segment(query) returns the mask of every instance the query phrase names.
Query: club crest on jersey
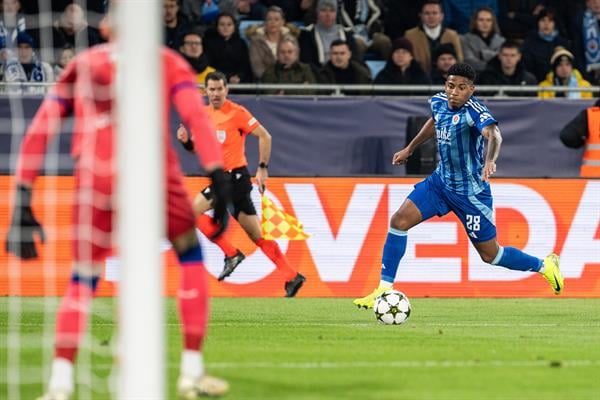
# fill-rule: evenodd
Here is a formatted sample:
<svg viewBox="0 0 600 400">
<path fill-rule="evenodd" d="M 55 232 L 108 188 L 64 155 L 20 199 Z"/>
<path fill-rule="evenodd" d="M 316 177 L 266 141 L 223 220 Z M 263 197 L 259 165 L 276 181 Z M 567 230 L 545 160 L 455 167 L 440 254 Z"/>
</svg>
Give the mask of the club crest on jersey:
<svg viewBox="0 0 600 400">
<path fill-rule="evenodd" d="M 452 117 L 452 123 L 453 125 L 457 125 L 459 123 L 460 119 L 460 115 L 456 114 Z"/>
<path fill-rule="evenodd" d="M 226 138 L 226 131 L 224 130 L 217 130 L 216 133 L 217 139 L 221 144 L 224 143 L 224 142 Z"/>
</svg>

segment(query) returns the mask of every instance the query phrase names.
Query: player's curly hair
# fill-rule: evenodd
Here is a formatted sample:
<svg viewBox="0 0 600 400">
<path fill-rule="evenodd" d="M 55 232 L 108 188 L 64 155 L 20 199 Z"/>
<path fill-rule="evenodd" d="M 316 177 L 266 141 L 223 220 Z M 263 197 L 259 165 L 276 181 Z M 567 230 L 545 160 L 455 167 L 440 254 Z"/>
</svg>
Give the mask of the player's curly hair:
<svg viewBox="0 0 600 400">
<path fill-rule="evenodd" d="M 463 63 L 456 63 L 449 68 L 448 72 L 448 76 L 453 75 L 461 76 L 466 78 L 474 82 L 476 77 L 476 73 L 474 69 L 469 64 Z"/>
</svg>

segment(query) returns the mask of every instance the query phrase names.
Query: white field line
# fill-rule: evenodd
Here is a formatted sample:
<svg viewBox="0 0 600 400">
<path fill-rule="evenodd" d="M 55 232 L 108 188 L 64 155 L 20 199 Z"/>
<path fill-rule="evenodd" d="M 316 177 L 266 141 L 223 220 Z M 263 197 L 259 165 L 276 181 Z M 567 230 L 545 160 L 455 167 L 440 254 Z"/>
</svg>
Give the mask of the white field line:
<svg viewBox="0 0 600 400">
<path fill-rule="evenodd" d="M 520 368 L 541 367 L 572 368 L 600 367 L 600 360 L 479 360 L 454 360 L 450 361 L 430 360 L 393 360 L 391 361 L 364 361 L 330 362 L 326 361 L 318 362 L 216 362 L 207 364 L 208 370 L 271 369 L 291 369 L 306 370 L 319 369 L 396 368 L 445 369 L 485 367 L 492 368 Z M 46 371 L 40 367 L 21 367 L 21 377 L 18 384 L 26 384 L 39 383 Z M 112 367 L 111 363 L 94 363 L 93 369 L 97 371 L 109 371 Z M 8 384 L 6 374 L 0 374 L 0 384 Z M 173 369 L 178 367 L 179 363 L 169 363 L 168 368 Z M 94 380 L 103 380 L 105 379 L 95 375 Z"/>
<path fill-rule="evenodd" d="M 451 323 L 429 322 L 410 322 L 405 325 L 419 327 L 423 326 L 432 327 L 535 327 L 573 327 L 600 328 L 600 323 L 515 323 L 511 322 L 501 323 L 469 322 L 455 322 Z M 289 327 L 295 329 L 303 326 L 364 327 L 382 326 L 373 319 L 373 322 L 316 322 L 310 321 L 306 322 L 300 321 L 289 322 L 255 321 L 248 321 L 242 322 L 238 321 L 228 322 L 210 322 L 210 326 L 262 326 L 260 327 L 272 326 Z M 26 327 L 31 327 L 49 325 L 54 325 L 54 322 L 17 323 L 13 328 L 21 326 Z M 116 326 L 117 324 L 113 322 L 95 322 L 93 326 Z M 180 323 L 168 323 L 163 326 L 170 327 L 179 327 Z M 0 328 L 5 328 L 9 325 L 5 323 L 0 323 Z"/>
</svg>

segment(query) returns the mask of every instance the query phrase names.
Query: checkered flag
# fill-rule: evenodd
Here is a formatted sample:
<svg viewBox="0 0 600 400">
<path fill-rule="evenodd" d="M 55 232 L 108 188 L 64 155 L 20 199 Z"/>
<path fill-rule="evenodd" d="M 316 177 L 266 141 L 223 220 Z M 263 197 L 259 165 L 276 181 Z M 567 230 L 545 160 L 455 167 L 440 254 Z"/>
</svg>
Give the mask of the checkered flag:
<svg viewBox="0 0 600 400">
<path fill-rule="evenodd" d="M 305 232 L 302 224 L 293 216 L 280 209 L 266 196 L 262 196 L 262 218 L 261 227 L 263 239 L 268 240 L 282 239 L 293 240 L 305 240 L 311 236 Z"/>
</svg>

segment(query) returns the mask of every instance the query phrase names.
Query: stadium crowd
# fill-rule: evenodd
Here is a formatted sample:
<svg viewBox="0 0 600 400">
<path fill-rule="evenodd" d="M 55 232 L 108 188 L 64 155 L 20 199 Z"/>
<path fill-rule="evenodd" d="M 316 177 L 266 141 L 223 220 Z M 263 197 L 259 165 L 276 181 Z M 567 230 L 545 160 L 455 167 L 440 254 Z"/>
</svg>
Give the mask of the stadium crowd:
<svg viewBox="0 0 600 400">
<path fill-rule="evenodd" d="M 293 84 L 316 83 L 352 84 L 439 84 L 444 82 L 448 68 L 455 63 L 465 61 L 477 71 L 479 85 L 525 85 L 586 87 L 600 83 L 600 0 L 480 0 L 474 1 L 452 0 L 164 0 L 164 39 L 166 45 L 181 53 L 197 73 L 200 84 L 211 71 L 222 70 L 230 84 L 255 82 Z M 87 0 L 85 10 L 79 3 L 68 0 L 2 0 L 2 17 L 0 21 L 0 80 L 4 82 L 52 82 L 78 50 L 103 42 L 97 27 L 103 15 L 104 0 Z M 591 92 L 547 92 L 539 92 L 540 97 L 566 96 L 572 98 L 593 97 Z"/>
</svg>

